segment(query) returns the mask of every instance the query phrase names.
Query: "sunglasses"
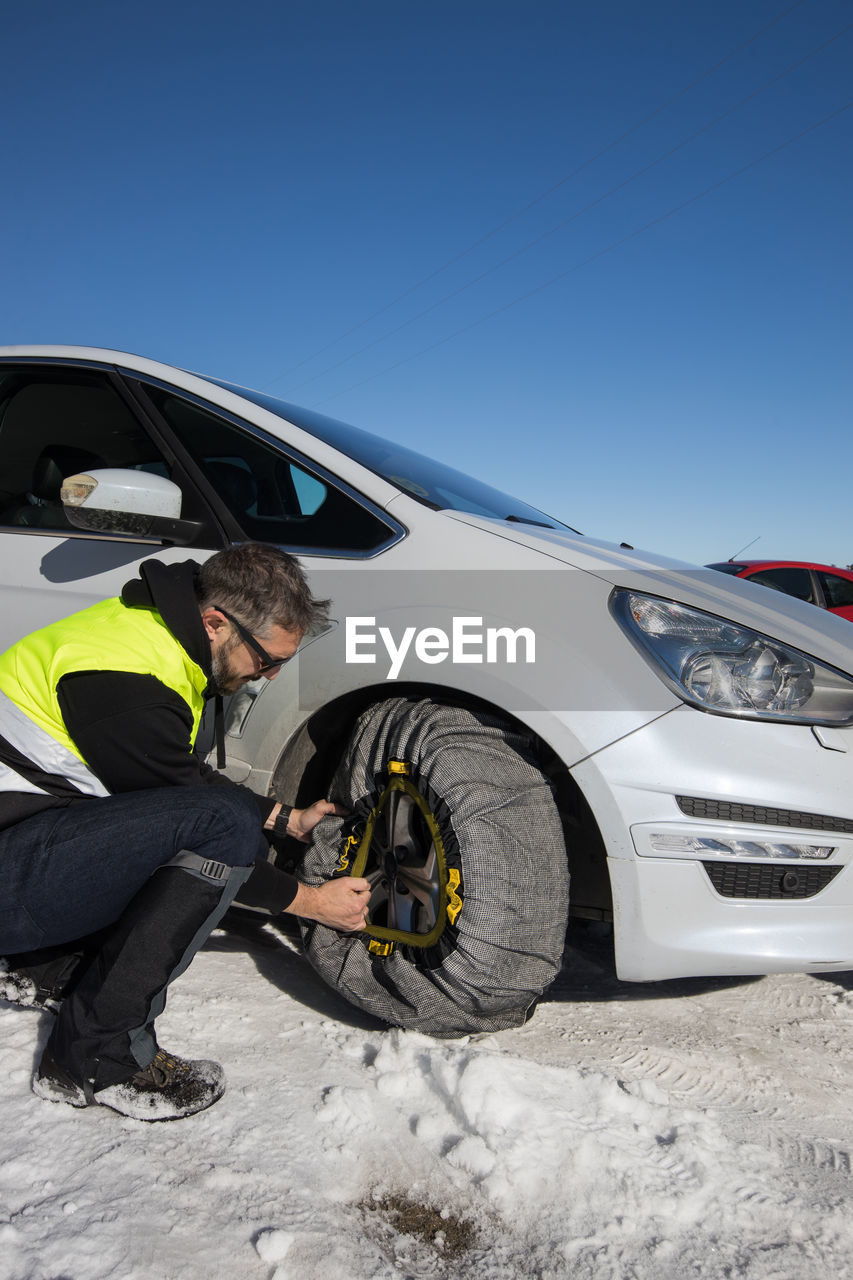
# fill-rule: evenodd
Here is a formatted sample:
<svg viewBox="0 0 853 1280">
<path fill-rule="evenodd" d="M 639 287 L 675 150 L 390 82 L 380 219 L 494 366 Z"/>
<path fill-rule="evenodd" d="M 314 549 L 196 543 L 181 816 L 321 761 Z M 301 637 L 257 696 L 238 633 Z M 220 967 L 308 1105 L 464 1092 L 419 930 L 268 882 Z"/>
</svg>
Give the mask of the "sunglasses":
<svg viewBox="0 0 853 1280">
<path fill-rule="evenodd" d="M 290 658 L 273 658 L 247 628 L 225 609 L 220 606 L 212 606 L 229 620 L 236 630 L 243 641 L 257 656 L 260 660 L 260 666 L 255 674 L 260 675 L 270 671 L 276 670 L 288 662 Z"/>
</svg>

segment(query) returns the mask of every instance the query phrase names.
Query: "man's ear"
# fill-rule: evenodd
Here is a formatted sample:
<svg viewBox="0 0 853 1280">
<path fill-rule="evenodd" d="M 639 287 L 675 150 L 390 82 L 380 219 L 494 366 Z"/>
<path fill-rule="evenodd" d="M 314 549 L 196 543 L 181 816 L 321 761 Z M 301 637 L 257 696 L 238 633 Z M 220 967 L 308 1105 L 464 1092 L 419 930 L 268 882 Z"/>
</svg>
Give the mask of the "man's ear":
<svg viewBox="0 0 853 1280">
<path fill-rule="evenodd" d="M 201 619 L 210 643 L 215 646 L 223 641 L 229 631 L 229 624 L 223 615 L 213 607 L 209 607 L 201 611 Z"/>
</svg>

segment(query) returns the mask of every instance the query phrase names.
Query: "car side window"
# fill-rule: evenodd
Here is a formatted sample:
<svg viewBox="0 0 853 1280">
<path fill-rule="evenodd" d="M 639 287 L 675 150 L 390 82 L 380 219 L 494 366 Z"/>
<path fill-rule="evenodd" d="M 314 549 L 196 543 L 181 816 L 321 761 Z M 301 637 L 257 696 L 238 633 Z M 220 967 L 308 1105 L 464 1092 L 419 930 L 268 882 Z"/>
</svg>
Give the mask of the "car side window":
<svg viewBox="0 0 853 1280">
<path fill-rule="evenodd" d="M 293 549 L 346 555 L 371 553 L 387 543 L 396 533 L 370 506 L 334 483 L 319 467 L 315 472 L 274 445 L 207 408 L 173 393 L 170 389 L 142 384 L 145 393 L 192 457 L 248 538 L 275 543 Z"/>
<path fill-rule="evenodd" d="M 762 570 L 750 575 L 748 581 L 767 586 L 812 604 L 817 603 L 815 597 L 811 575 L 808 570 L 796 567 L 781 567 Z"/>
<path fill-rule="evenodd" d="M 853 606 L 853 580 L 818 570 L 818 577 L 825 596 L 827 607 L 832 608 L 848 607 Z"/>
<path fill-rule="evenodd" d="M 0 526 L 65 531 L 71 530 L 59 497 L 62 480 L 75 472 L 106 467 L 124 467 L 168 470 L 168 464 L 107 377 L 96 373 L 30 366 L 3 369 L 0 386 Z"/>
</svg>

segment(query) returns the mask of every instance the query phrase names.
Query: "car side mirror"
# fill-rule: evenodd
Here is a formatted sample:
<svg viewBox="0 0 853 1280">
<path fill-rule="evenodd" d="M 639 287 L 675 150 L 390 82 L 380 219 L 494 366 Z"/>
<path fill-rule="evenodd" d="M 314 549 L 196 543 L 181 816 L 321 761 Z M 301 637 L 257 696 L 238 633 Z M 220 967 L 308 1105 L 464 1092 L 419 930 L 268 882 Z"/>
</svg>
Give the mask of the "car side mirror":
<svg viewBox="0 0 853 1280">
<path fill-rule="evenodd" d="M 175 483 L 158 475 L 131 469 L 106 468 L 75 474 L 64 479 L 60 493 L 61 500 L 66 517 L 72 525 L 84 531 L 156 539 L 179 545 L 191 544 L 202 528 L 201 522 L 181 519 L 182 493 Z"/>
</svg>

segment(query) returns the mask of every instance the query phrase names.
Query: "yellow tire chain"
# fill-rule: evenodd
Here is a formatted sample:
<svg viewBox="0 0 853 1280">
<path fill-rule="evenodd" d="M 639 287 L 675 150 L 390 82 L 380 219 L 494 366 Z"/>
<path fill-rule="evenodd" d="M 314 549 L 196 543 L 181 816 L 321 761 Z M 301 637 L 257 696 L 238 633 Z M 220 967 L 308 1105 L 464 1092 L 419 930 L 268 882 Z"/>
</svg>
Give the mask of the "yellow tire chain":
<svg viewBox="0 0 853 1280">
<path fill-rule="evenodd" d="M 435 925 L 426 935 L 367 923 L 365 931 L 370 937 L 367 950 L 381 958 L 391 954 L 397 942 L 423 949 L 436 945 L 447 924 L 455 925 L 463 905 L 461 893 L 461 871 L 456 867 L 448 867 L 445 848 L 435 817 L 425 799 L 411 780 L 411 766 L 407 761 L 389 760 L 387 766 L 389 780 L 369 814 L 362 836 L 350 835 L 340 856 L 339 871 L 348 871 L 351 876 L 362 876 L 367 863 L 376 823 L 392 792 L 401 791 L 410 797 L 422 815 L 432 838 L 435 849 L 439 875 L 439 908 Z"/>
</svg>

